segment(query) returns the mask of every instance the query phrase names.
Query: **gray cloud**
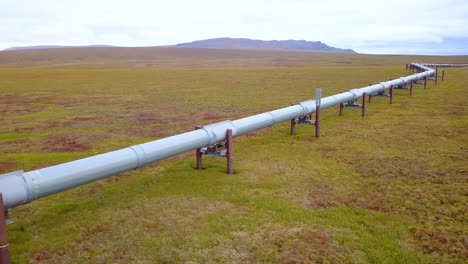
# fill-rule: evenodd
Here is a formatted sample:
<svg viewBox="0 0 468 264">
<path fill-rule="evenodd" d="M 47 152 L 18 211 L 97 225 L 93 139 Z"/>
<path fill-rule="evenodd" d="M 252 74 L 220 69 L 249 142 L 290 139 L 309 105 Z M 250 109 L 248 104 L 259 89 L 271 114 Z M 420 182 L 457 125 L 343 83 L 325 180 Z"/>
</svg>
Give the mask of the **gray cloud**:
<svg viewBox="0 0 468 264">
<path fill-rule="evenodd" d="M 344 48 L 352 48 L 360 52 L 375 53 L 410 53 L 417 52 L 418 48 L 428 54 L 445 54 L 457 49 L 462 54 L 468 54 L 468 46 L 464 37 L 468 35 L 468 2 L 464 0 L 395 0 L 382 2 L 373 0 L 347 1 L 334 0 L 320 1 L 239 0 L 235 1 L 211 0 L 187 1 L 178 0 L 166 1 L 136 0 L 131 1 L 107 0 L 96 1 L 92 0 L 70 1 L 45 0 L 39 1 L 17 0 L 13 1 L 0 0 L 0 49 L 18 45 L 56 44 L 63 45 L 106 44 L 125 46 L 167 45 L 213 37 L 244 37 L 260 39 L 296 39 L 319 40 L 331 45 Z M 461 46 L 443 48 L 448 43 Z"/>
</svg>

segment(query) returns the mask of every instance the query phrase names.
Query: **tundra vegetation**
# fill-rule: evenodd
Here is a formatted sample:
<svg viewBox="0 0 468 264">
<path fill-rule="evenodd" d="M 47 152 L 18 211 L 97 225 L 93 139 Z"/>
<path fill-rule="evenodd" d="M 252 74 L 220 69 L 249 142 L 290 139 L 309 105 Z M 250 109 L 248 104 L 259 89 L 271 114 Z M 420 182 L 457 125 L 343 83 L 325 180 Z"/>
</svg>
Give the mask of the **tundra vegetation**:
<svg viewBox="0 0 468 264">
<path fill-rule="evenodd" d="M 204 171 L 195 170 L 194 152 L 189 153 L 38 200 L 12 210 L 10 214 L 15 222 L 7 227 L 13 263 L 84 263 L 271 263 L 451 263 L 468 261 L 467 211 L 468 139 L 467 93 L 468 69 L 446 69 L 446 80 L 435 86 L 431 80 L 426 89 L 417 85 L 412 98 L 407 91 L 397 91 L 393 105 L 385 98 L 374 98 L 368 106 L 368 117 L 362 118 L 358 109 L 346 109 L 343 116 L 338 116 L 338 107 L 322 110 L 322 138 L 315 139 L 313 126 L 298 126 L 296 136 L 290 136 L 287 122 L 234 139 L 235 175 L 225 175 L 225 159 L 204 157 Z M 321 87 L 324 96 L 410 74 L 403 65 L 410 62 L 468 63 L 468 57 L 380 56 L 330 53 L 169 48 L 77 48 L 69 49 L 0 52 L 0 174 L 21 169 L 27 171 L 114 150 L 191 130 L 194 126 L 243 117 L 275 109 L 313 98 L 315 88 Z"/>
</svg>

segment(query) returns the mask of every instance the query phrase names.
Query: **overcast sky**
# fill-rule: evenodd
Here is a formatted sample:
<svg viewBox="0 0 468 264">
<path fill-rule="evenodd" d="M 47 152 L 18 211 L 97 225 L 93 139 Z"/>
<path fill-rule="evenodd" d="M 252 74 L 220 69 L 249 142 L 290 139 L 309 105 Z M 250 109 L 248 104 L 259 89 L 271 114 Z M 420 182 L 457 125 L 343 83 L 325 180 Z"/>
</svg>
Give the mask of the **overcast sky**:
<svg viewBox="0 0 468 264">
<path fill-rule="evenodd" d="M 362 0 L 358 1 L 334 0 L 316 1 L 308 0 L 198 0 L 194 1 L 172 0 L 130 0 L 126 1 L 112 0 L 0 0 L 0 50 L 13 46 L 44 45 L 76 45 L 105 44 L 121 46 L 146 46 L 169 45 L 196 40 L 219 37 L 240 37 L 267 40 L 292 39 L 319 40 L 329 45 L 341 48 L 351 48 L 362 53 L 468 54 L 468 0 Z"/>
</svg>

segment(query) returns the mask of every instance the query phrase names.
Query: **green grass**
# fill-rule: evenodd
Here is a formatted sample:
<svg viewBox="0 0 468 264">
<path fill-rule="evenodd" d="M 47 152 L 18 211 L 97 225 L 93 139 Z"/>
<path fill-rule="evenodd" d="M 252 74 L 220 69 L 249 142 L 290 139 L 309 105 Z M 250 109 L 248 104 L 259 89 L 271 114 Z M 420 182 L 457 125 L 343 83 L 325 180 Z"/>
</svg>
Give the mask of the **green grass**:
<svg viewBox="0 0 468 264">
<path fill-rule="evenodd" d="M 418 85 L 412 98 L 405 92 L 397 92 L 394 105 L 388 105 L 388 99 L 374 98 L 366 118 L 360 118 L 360 110 L 345 109 L 345 116 L 339 116 L 337 107 L 322 112 L 322 138 L 313 138 L 313 126 L 297 126 L 297 135 L 290 137 L 288 124 L 284 123 L 234 139 L 235 175 L 225 175 L 225 159 L 204 158 L 204 171 L 196 171 L 192 152 L 139 169 L 41 199 L 12 210 L 11 215 L 15 222 L 7 227 L 13 263 L 35 262 L 54 263 L 182 263 L 433 263 L 454 263 L 467 261 L 466 173 L 468 169 L 466 93 L 464 89 L 468 74 L 465 69 L 446 69 L 447 79 L 436 87 L 431 82 L 426 90 Z M 388 56 L 274 52 L 161 49 L 123 49 L 121 54 L 114 49 L 84 51 L 79 49 L 70 51 L 0 52 L 0 111 L 0 174 L 17 169 L 31 170 L 117 149 L 190 130 L 196 125 L 243 117 L 279 108 L 312 98 L 315 87 L 322 87 L 324 96 L 409 74 L 403 64 L 413 61 L 444 62 L 468 62 L 468 57 L 434 57 Z"/>
</svg>

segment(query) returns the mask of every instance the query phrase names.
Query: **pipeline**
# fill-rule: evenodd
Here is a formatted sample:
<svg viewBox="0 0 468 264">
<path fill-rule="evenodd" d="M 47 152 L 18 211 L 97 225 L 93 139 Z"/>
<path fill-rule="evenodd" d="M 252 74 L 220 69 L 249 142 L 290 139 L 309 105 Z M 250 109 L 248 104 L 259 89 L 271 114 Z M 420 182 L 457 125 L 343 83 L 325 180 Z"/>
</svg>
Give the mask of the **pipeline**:
<svg viewBox="0 0 468 264">
<path fill-rule="evenodd" d="M 316 111 L 316 100 L 308 100 L 295 105 L 255 115 L 232 121 L 225 121 L 204 126 L 200 129 L 168 137 L 118 150 L 28 172 L 18 171 L 0 175 L 0 191 L 3 195 L 4 208 L 10 209 L 37 199 L 111 176 L 123 172 L 131 170 L 186 152 L 214 144 L 225 140 L 226 130 L 231 129 L 234 136 L 238 136 L 282 122 L 312 113 Z M 405 84 L 435 75 L 436 71 L 429 67 L 452 67 L 459 66 L 463 67 L 468 65 L 438 64 L 432 64 L 410 63 L 411 67 L 417 69 L 419 73 L 372 85 L 347 91 L 321 99 L 321 109 L 332 107 L 362 97 L 364 93 L 370 94 L 382 91 L 391 87 Z"/>
</svg>

